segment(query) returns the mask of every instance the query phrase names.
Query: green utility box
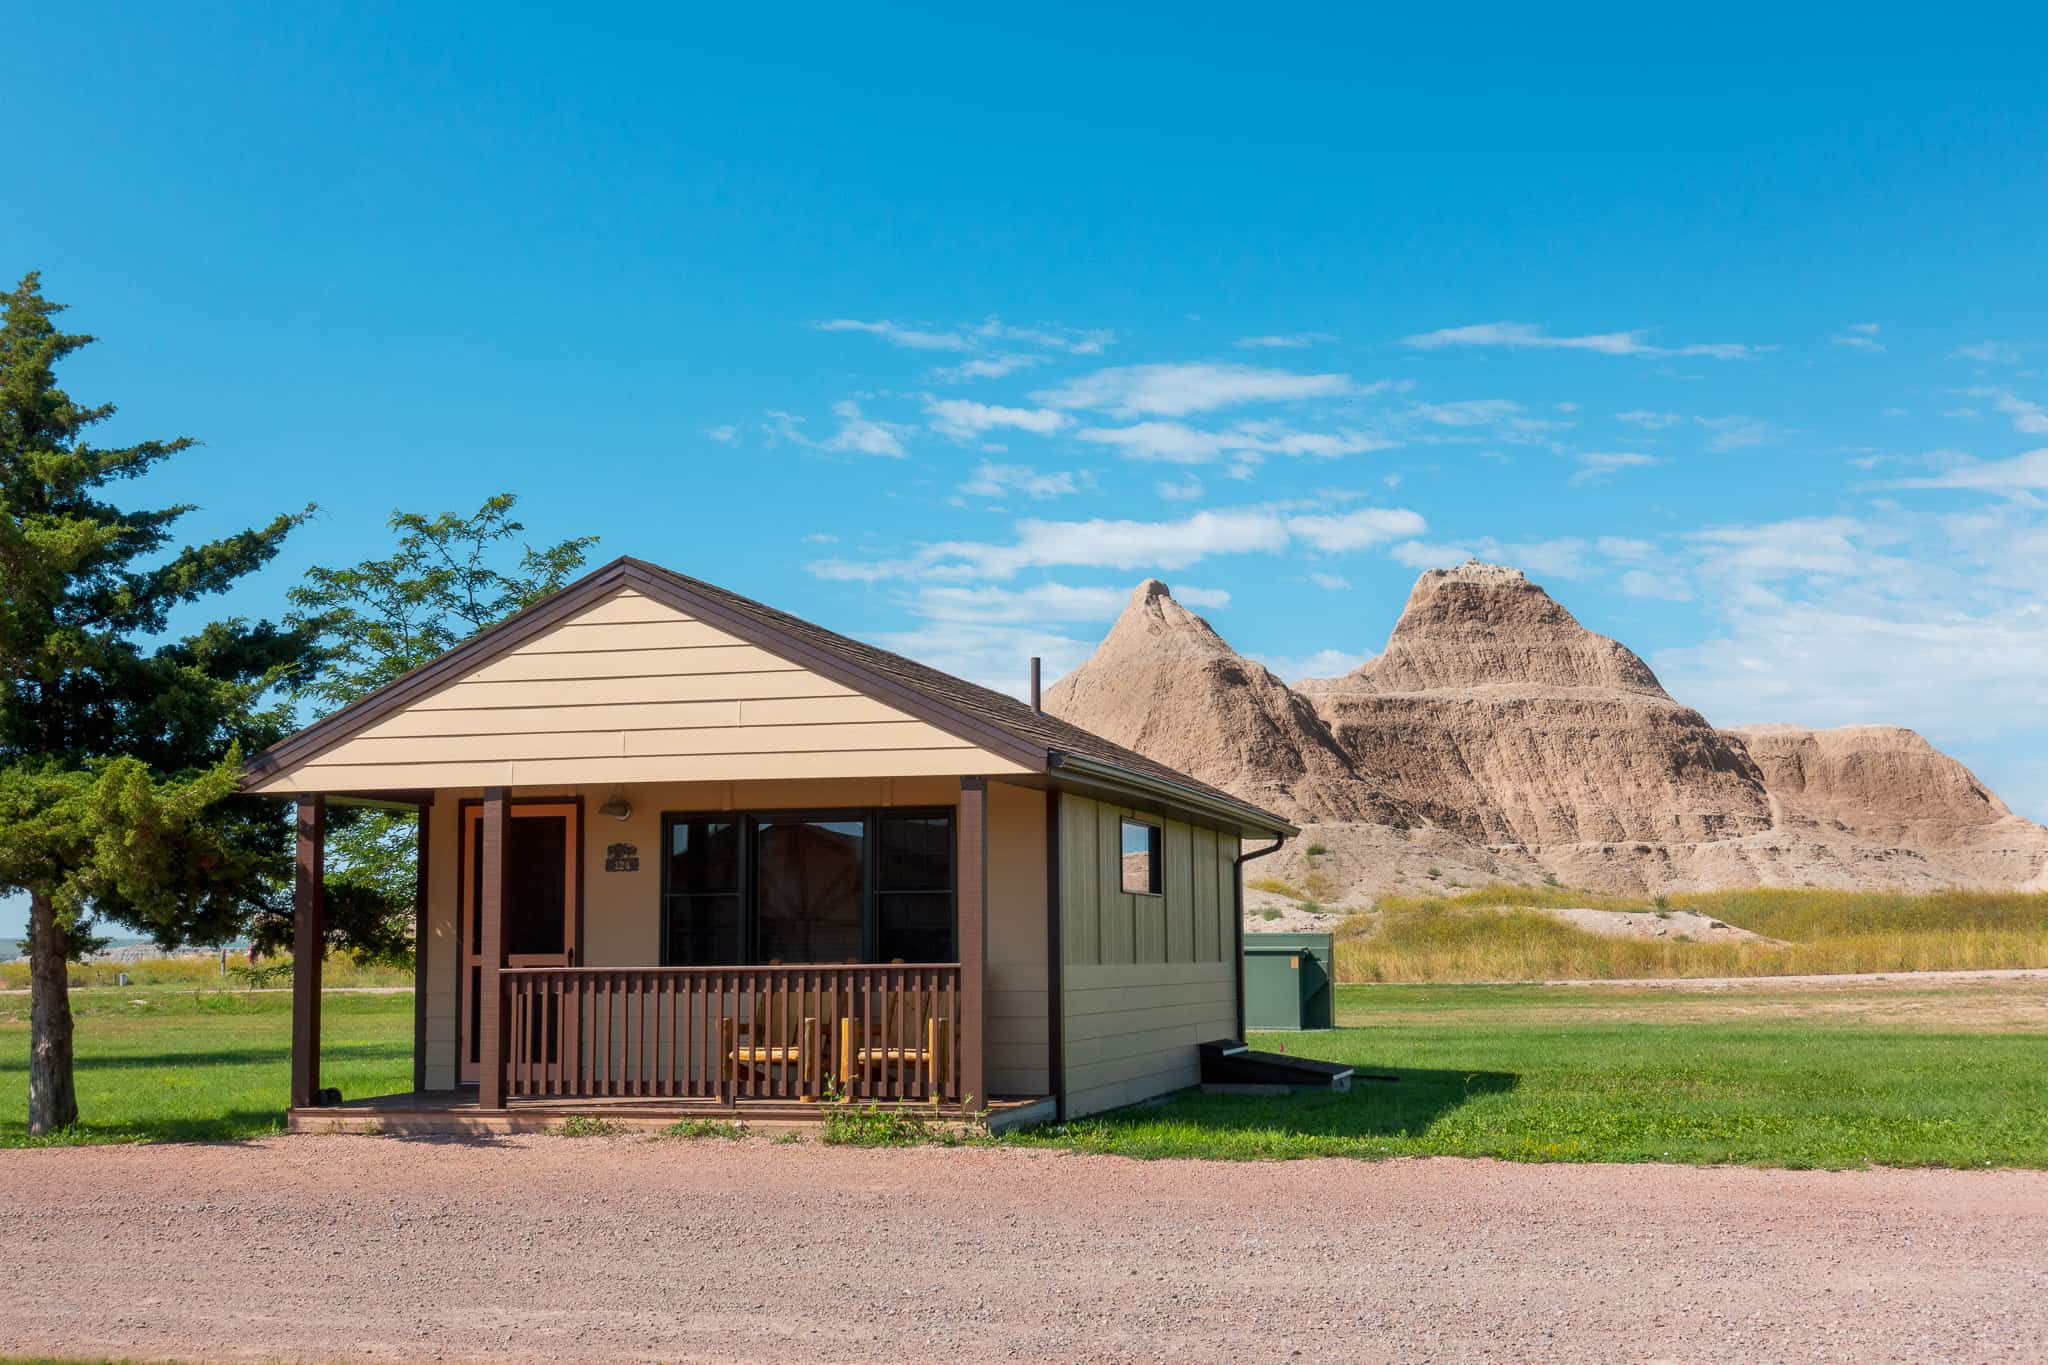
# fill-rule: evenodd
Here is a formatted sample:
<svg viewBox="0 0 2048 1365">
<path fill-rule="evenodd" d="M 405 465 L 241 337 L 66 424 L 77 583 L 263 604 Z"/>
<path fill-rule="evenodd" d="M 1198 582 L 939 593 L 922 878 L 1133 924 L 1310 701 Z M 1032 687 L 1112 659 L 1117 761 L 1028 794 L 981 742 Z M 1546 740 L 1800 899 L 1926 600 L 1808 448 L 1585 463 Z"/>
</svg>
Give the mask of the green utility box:
<svg viewBox="0 0 2048 1365">
<path fill-rule="evenodd" d="M 1276 1030 L 1324 1029 L 1334 1027 L 1333 954 L 1332 935 L 1325 933 L 1246 933 L 1243 938 L 1246 1029 Z"/>
</svg>

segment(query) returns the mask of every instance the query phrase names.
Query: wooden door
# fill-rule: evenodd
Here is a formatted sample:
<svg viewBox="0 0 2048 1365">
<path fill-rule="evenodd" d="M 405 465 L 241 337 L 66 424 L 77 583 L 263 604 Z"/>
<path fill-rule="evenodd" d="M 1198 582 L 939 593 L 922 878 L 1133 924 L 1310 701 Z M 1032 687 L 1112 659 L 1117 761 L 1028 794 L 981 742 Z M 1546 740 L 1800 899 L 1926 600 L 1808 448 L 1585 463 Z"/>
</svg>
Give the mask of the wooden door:
<svg viewBox="0 0 2048 1365">
<path fill-rule="evenodd" d="M 577 960 L 577 909 L 580 896 L 580 810 L 575 802 L 513 804 L 508 811 L 505 924 L 502 936 L 506 967 L 574 967 Z M 465 1085 L 478 1081 L 481 1010 L 491 1003 L 481 999 L 483 932 L 481 806 L 464 807 L 461 874 L 463 923 L 463 963 L 459 986 L 459 1079 Z M 553 1020 L 537 1038 L 550 1054 L 560 1045 Z"/>
</svg>

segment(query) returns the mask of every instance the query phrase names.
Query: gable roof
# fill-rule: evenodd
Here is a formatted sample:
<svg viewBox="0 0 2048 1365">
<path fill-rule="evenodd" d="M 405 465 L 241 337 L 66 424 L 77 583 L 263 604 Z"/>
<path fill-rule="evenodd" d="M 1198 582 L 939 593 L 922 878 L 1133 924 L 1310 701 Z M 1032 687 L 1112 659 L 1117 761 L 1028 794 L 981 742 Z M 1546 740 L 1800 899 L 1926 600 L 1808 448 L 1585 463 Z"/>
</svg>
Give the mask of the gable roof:
<svg viewBox="0 0 2048 1365">
<path fill-rule="evenodd" d="M 623 588 L 632 589 L 750 643 L 885 703 L 1037 773 L 1062 774 L 1089 784 L 1223 817 L 1248 830 L 1292 834 L 1299 830 L 1278 816 L 1010 697 L 835 632 L 725 589 L 630 557 L 621 557 L 254 756 L 243 767 L 245 783 L 291 768 Z"/>
</svg>

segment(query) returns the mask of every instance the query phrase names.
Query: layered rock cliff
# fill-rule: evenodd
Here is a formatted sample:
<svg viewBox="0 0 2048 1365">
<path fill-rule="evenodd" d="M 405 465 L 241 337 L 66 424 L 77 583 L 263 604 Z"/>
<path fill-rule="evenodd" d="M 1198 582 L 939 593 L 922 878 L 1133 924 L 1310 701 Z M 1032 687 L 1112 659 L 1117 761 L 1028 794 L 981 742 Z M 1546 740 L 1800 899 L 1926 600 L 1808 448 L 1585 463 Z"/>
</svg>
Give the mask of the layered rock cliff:
<svg viewBox="0 0 2048 1365">
<path fill-rule="evenodd" d="M 1451 881 L 1555 879 L 1588 888 L 1633 891 L 1755 885 L 2048 887 L 2048 830 L 2014 815 L 1963 767 L 1910 730 L 1869 725 L 1825 732 L 1778 726 L 1722 731 L 1668 694 L 1645 662 L 1619 642 L 1592 632 L 1517 569 L 1474 563 L 1421 575 L 1383 651 L 1349 675 L 1290 686 L 1238 653 L 1155 579 L 1141 584 L 1098 651 L 1047 693 L 1048 710 L 1305 824 L 1305 834 L 1270 867 L 1283 877 L 1303 873 L 1306 846 L 1320 844 L 1319 875 L 1343 898 Z"/>
<path fill-rule="evenodd" d="M 1090 661 L 1056 681 L 1044 696 L 1046 710 L 1291 819 L 1404 823 L 1412 817 L 1355 770 L 1311 705 L 1264 666 L 1236 654 L 1205 620 L 1174 600 L 1165 584 L 1155 579 L 1140 584 Z"/>
</svg>

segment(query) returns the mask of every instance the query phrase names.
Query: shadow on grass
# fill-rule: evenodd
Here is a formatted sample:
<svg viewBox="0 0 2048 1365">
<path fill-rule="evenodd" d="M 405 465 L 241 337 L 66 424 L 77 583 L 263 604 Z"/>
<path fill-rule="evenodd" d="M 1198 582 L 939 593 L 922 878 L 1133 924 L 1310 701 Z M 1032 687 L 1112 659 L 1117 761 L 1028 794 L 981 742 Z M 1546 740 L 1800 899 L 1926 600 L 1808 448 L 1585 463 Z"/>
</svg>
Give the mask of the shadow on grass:
<svg viewBox="0 0 2048 1365">
<path fill-rule="evenodd" d="M 0 1131 L 0 1148 L 20 1148 L 166 1142 L 240 1142 L 283 1132 L 283 1110 L 258 1106 L 187 1118 L 172 1117 L 106 1122 L 84 1121 L 47 1138 L 28 1138 L 23 1125 L 9 1125 Z"/>
<path fill-rule="evenodd" d="M 1333 1137 L 1413 1137 L 1421 1135 L 1443 1116 L 1475 1100 L 1512 1091 L 1520 1082 L 1517 1074 L 1360 1066 L 1349 1092 L 1298 1091 L 1285 1096 L 1244 1096 L 1191 1093 L 1155 1106 L 1126 1112 L 1135 1121 L 1174 1119 L 1194 1121 L 1217 1131 L 1275 1129 L 1306 1136 Z M 1366 1075 L 1394 1078 L 1390 1080 L 1365 1080 Z"/>
<path fill-rule="evenodd" d="M 1505 1072 L 1437 1070 L 1360 1065 L 1350 1092 L 1298 1091 L 1285 1095 L 1255 1096 L 1186 1092 L 1161 1102 L 1037 1128 L 1020 1135 L 1023 1141 L 1138 1156 L 1240 1157 L 1310 1155 L 1421 1137 L 1442 1118 L 1467 1104 L 1516 1089 L 1520 1076 Z M 1391 1080 L 1364 1080 L 1367 1074 Z"/>
</svg>

